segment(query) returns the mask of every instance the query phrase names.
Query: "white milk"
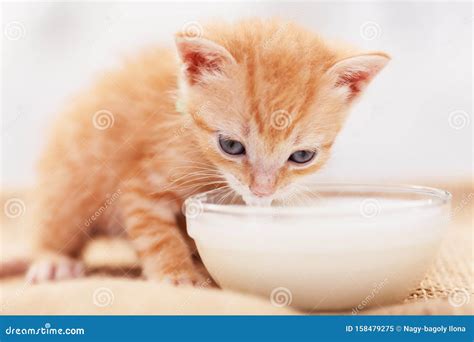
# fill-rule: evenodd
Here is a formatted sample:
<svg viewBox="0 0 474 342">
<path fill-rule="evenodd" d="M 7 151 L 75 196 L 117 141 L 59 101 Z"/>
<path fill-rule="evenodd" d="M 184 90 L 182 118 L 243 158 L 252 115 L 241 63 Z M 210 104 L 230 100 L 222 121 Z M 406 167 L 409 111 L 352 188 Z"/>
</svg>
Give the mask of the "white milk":
<svg viewBox="0 0 474 342">
<path fill-rule="evenodd" d="M 286 209 L 275 209 L 274 213 L 269 215 L 220 213 L 204 211 L 196 217 L 187 221 L 189 234 L 195 239 L 200 254 L 208 270 L 221 287 L 258 294 L 268 298 L 276 305 L 287 304 L 310 310 L 333 310 L 353 308 L 356 312 L 368 306 L 399 301 L 406 297 L 410 290 L 417 286 L 436 254 L 447 216 L 447 206 L 420 206 L 420 200 L 410 200 L 378 199 L 370 202 L 376 210 L 369 210 L 364 206 L 368 204 L 365 198 L 327 198 L 310 210 L 310 216 L 307 212 L 293 215 L 280 215 Z"/>
</svg>

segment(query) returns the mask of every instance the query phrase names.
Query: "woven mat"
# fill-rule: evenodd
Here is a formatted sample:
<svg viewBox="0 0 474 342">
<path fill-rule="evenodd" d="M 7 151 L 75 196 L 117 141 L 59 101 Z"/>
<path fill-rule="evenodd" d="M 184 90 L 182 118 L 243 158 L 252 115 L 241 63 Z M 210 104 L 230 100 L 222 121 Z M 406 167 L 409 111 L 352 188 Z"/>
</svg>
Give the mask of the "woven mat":
<svg viewBox="0 0 474 342">
<path fill-rule="evenodd" d="M 470 186 L 454 186 L 446 188 L 453 193 L 452 215 L 449 228 L 441 247 L 440 252 L 436 261 L 425 277 L 418 288 L 407 298 L 406 302 L 421 301 L 425 301 L 433 299 L 447 298 L 453 306 L 459 305 L 460 306 L 469 303 L 473 294 L 473 220 L 473 212 L 474 192 L 471 184 Z"/>
<path fill-rule="evenodd" d="M 405 301 L 404 308 L 398 311 L 405 313 L 410 304 L 415 304 L 419 307 L 428 301 L 431 308 L 436 307 L 431 304 L 442 299 L 448 302 L 450 309 L 465 309 L 472 306 L 473 284 L 473 214 L 474 193 L 472 183 L 466 182 L 458 185 L 436 186 L 450 191 L 453 195 L 453 213 L 449 229 L 443 242 L 438 258 L 421 283 Z M 35 226 L 28 214 L 21 217 L 5 217 L 5 213 L 2 213 L 2 224 L 0 230 L 0 243 L 1 251 L 0 260 L 8 260 L 16 258 L 27 260 L 31 258 L 31 227 Z M 120 265 L 119 269 L 126 269 L 131 265 L 136 265 L 133 252 L 125 244 L 105 240 L 92 242 L 85 254 L 85 263 L 92 269 L 113 269 L 115 265 Z M 26 192 L 9 192 L 2 195 L 2 207 L 13 198 L 21 199 L 26 208 L 25 213 L 29 213 L 32 203 Z M 120 276 L 120 274 L 113 272 L 109 275 Z M 127 271 L 129 278 L 135 274 Z"/>
</svg>

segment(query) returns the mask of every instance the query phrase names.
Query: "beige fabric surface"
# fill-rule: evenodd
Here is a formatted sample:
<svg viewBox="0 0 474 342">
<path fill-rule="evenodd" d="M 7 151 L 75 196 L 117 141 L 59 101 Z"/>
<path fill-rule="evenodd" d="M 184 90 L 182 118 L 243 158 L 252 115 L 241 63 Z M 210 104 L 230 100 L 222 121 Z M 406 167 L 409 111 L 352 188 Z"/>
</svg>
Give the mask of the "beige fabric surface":
<svg viewBox="0 0 474 342">
<path fill-rule="evenodd" d="M 236 293 L 211 289 L 187 287 L 178 287 L 141 280 L 93 276 L 86 278 L 58 283 L 19 287 L 21 280 L 11 280 L 2 285 L 2 291 L 5 291 L 5 301 L 2 300 L 3 314 L 35 314 L 46 315 L 69 314 L 103 314 L 112 315 L 116 314 L 143 315 L 155 314 L 172 315 L 193 315 L 200 314 L 227 315 L 231 314 L 246 315 L 263 315 L 293 314 L 297 312 L 289 308 L 278 308 L 273 306 L 266 300 Z"/>
<path fill-rule="evenodd" d="M 304 313 L 292 308 L 273 306 L 268 298 L 258 298 L 254 296 L 226 291 L 204 284 L 196 288 L 184 287 L 179 288 L 138 279 L 139 271 L 135 254 L 125 241 L 118 239 L 96 239 L 89 244 L 84 254 L 84 259 L 88 268 L 88 277 L 81 279 L 36 285 L 27 284 L 21 276 L 8 276 L 13 271 L 6 266 L 17 269 L 26 267 L 31 257 L 31 232 L 35 225 L 31 216 L 32 202 L 26 192 L 7 192 L 2 197 L 3 216 L 0 232 L 1 261 L 3 266 L 0 270 L 0 314 L 293 314 Z M 472 287 L 473 281 L 472 228 L 473 190 L 470 182 L 458 185 L 443 186 L 453 193 L 453 212 L 450 229 L 445 238 L 438 258 L 418 288 L 400 305 L 362 309 L 361 314 L 473 314 Z"/>
</svg>

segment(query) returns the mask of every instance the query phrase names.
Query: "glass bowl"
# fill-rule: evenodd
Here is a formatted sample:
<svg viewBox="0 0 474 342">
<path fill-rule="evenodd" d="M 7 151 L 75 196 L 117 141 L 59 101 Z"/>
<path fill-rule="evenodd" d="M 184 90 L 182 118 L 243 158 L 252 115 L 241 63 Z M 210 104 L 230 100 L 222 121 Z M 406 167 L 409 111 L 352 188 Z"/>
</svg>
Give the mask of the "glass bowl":
<svg viewBox="0 0 474 342">
<path fill-rule="evenodd" d="M 351 309 L 356 313 L 369 306 L 388 304 L 401 301 L 418 285 L 435 257 L 449 219 L 451 196 L 448 192 L 428 187 L 396 185 L 340 184 L 307 184 L 286 203 L 278 203 L 270 207 L 245 206 L 239 198 L 232 198 L 218 189 L 193 196 L 185 201 L 185 210 L 188 233 L 194 240 L 203 262 L 215 281 L 223 288 L 251 293 L 263 296 L 277 306 L 290 305 L 312 311 Z"/>
</svg>

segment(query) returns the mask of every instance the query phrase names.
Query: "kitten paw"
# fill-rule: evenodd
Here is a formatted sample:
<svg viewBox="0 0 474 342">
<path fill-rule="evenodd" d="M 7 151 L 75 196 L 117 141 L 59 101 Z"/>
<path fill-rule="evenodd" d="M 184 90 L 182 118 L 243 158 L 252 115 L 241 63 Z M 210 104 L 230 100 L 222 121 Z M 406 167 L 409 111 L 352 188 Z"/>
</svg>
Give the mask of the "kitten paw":
<svg viewBox="0 0 474 342">
<path fill-rule="evenodd" d="M 84 275 L 84 266 L 82 262 L 72 259 L 66 258 L 62 258 L 57 260 L 38 260 L 31 265 L 26 275 L 26 280 L 30 283 L 39 283 L 49 281 L 61 280 L 78 278 Z"/>
<path fill-rule="evenodd" d="M 181 273 L 166 275 L 155 277 L 149 277 L 154 280 L 155 280 L 176 286 L 192 286 L 197 287 L 206 286 L 210 283 L 210 279 L 206 279 L 204 276 L 199 273 L 189 272 Z"/>
</svg>

